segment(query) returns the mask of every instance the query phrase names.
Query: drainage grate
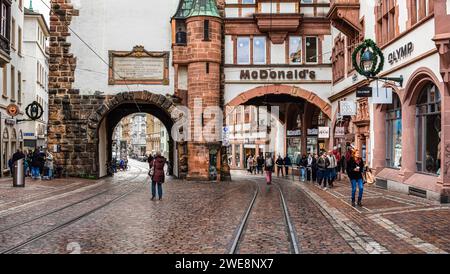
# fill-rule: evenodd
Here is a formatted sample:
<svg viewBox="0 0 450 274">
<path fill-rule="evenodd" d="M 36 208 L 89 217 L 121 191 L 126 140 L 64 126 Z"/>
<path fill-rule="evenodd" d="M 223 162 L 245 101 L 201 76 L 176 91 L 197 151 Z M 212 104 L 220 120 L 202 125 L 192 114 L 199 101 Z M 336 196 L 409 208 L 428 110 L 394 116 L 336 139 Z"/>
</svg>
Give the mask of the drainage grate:
<svg viewBox="0 0 450 274">
<path fill-rule="evenodd" d="M 427 193 L 426 190 L 424 190 L 412 187 L 409 187 L 409 195 L 415 196 L 423 198 L 426 198 L 427 197 Z"/>
<path fill-rule="evenodd" d="M 376 182 L 376 186 L 382 188 L 382 189 L 386 189 L 388 188 L 387 185 L 387 180 L 379 179 L 377 177 Z"/>
</svg>

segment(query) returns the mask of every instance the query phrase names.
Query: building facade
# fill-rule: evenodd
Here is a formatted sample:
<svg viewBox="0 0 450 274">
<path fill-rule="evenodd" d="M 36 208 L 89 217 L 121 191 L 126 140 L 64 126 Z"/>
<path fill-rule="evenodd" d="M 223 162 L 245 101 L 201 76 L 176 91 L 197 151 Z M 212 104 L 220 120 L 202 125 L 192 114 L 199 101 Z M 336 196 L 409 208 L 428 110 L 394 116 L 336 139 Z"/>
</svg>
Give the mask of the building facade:
<svg viewBox="0 0 450 274">
<path fill-rule="evenodd" d="M 4 175 L 9 173 L 8 161 L 16 150 L 23 147 L 23 133 L 16 119 L 24 119 L 24 96 L 23 92 L 24 52 L 23 38 L 24 20 L 24 9 L 22 1 L 18 1 L 2 0 L 0 3 L 0 62 L 1 69 L 0 76 L 0 86 L 2 89 L 0 101 L 0 111 L 1 119 L 0 128 L 1 134 L 0 141 L 1 145 L 0 149 L 1 153 L 0 163 L 1 169 L 0 175 Z M 8 106 L 12 106 L 16 111 L 17 115 L 13 116 L 7 111 Z"/>
<path fill-rule="evenodd" d="M 374 168 L 379 186 L 433 199 L 448 202 L 450 186 L 447 161 L 448 125 L 450 121 L 445 113 L 449 96 L 449 73 L 450 1 L 440 0 L 414 1 L 410 0 L 402 1 L 389 0 L 377 1 L 337 1 L 331 1 L 331 9 L 327 16 L 332 22 L 333 46 L 333 85 L 330 100 L 333 106 L 334 145 L 342 144 L 343 149 L 348 143 L 355 143 L 370 166 Z M 374 40 L 383 52 L 385 59 L 384 69 L 378 75 L 384 77 L 403 77 L 404 81 L 402 87 L 390 81 L 370 81 L 359 75 L 353 67 L 351 53 L 361 41 L 369 38 Z M 374 104 L 374 98 L 356 98 L 357 88 L 369 85 L 376 92 L 389 92 L 393 90 L 392 98 L 388 104 Z M 351 102 L 357 105 L 356 115 L 351 116 L 338 115 L 343 111 L 341 101 Z"/>
<path fill-rule="evenodd" d="M 41 118 L 35 121 L 28 121 L 21 124 L 22 132 L 23 130 L 24 150 L 32 150 L 38 147 L 46 147 L 47 141 L 48 107 L 48 55 L 46 51 L 47 45 L 47 40 L 49 36 L 49 29 L 43 15 L 30 9 L 25 8 L 24 16 L 24 75 L 23 88 L 24 92 L 23 101 L 23 106 L 27 106 L 34 101 L 38 102 L 43 108 L 44 112 Z"/>
</svg>

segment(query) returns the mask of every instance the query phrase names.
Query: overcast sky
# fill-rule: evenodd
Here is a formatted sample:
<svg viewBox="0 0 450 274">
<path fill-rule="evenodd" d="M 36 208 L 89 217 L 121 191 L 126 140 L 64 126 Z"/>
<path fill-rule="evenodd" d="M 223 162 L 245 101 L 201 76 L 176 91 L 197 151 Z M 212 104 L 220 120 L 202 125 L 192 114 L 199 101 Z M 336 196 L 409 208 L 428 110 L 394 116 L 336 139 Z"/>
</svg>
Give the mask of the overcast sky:
<svg viewBox="0 0 450 274">
<path fill-rule="evenodd" d="M 34 11 L 43 14 L 46 20 L 48 25 L 49 25 L 49 8 L 45 6 L 45 4 L 41 2 L 43 1 L 49 6 L 50 6 L 49 2 L 51 1 L 49 0 L 32 0 L 33 8 Z M 30 0 L 24 0 L 24 4 L 26 8 L 29 8 L 30 2 Z"/>
</svg>

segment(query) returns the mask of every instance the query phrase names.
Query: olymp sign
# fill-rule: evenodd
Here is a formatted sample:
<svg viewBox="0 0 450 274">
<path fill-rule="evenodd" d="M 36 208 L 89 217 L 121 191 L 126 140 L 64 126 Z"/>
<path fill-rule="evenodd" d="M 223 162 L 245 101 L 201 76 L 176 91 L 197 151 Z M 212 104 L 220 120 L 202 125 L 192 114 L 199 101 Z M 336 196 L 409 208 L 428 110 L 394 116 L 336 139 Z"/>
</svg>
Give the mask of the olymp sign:
<svg viewBox="0 0 450 274">
<path fill-rule="evenodd" d="M 388 62 L 392 65 L 397 62 L 404 58 L 408 57 L 414 50 L 414 46 L 412 42 L 409 42 L 409 43 L 403 46 L 392 52 L 388 55 Z"/>
</svg>

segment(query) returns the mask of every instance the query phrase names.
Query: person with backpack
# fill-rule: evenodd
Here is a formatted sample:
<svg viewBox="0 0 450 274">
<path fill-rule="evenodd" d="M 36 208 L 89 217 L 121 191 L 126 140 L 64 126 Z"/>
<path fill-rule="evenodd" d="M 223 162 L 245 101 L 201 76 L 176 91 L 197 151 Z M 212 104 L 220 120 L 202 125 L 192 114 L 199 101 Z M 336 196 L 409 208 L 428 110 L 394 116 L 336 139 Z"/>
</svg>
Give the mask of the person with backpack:
<svg viewBox="0 0 450 274">
<path fill-rule="evenodd" d="M 326 190 L 327 180 L 328 178 L 327 169 L 330 164 L 328 157 L 326 157 L 326 153 L 324 152 L 323 151 L 321 155 L 319 158 L 317 163 L 318 171 L 318 180 L 319 188 L 322 184 L 322 180 L 323 182 L 323 186 L 324 190 Z"/>
<path fill-rule="evenodd" d="M 358 206 L 362 207 L 362 200 L 364 188 L 363 185 L 363 181 L 364 163 L 362 159 L 358 150 L 354 150 L 351 157 L 348 162 L 347 167 L 347 174 L 350 180 L 352 188 L 352 206 L 355 207 L 355 201 L 356 187 L 358 186 L 359 190 L 358 197 L 358 203 L 357 201 Z"/>
<path fill-rule="evenodd" d="M 265 160 L 264 159 L 262 155 L 259 155 L 257 158 L 257 174 L 263 174 L 263 168 Z"/>
<path fill-rule="evenodd" d="M 271 155 L 267 155 L 265 160 L 264 167 L 265 172 L 266 176 L 266 181 L 268 185 L 271 185 L 272 183 L 272 174 L 274 170 L 274 160 L 272 156 Z"/>
</svg>

